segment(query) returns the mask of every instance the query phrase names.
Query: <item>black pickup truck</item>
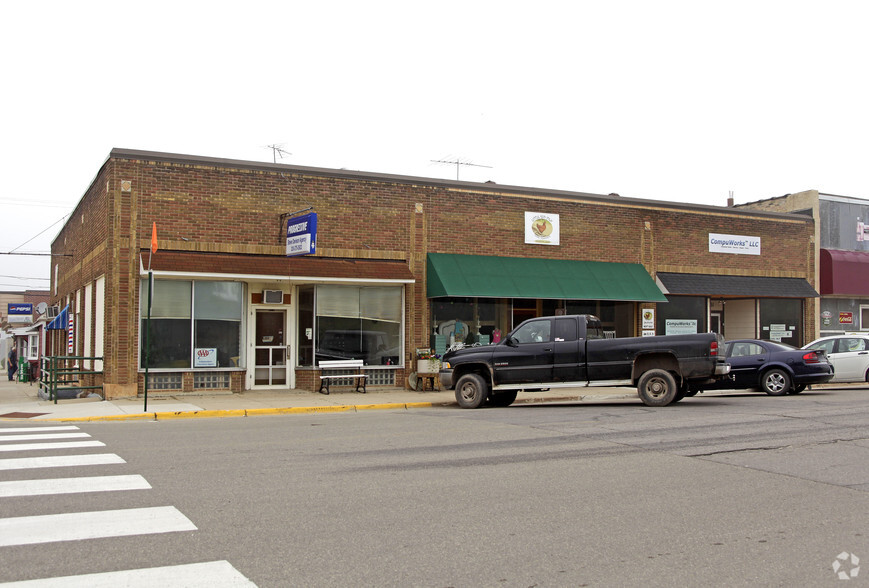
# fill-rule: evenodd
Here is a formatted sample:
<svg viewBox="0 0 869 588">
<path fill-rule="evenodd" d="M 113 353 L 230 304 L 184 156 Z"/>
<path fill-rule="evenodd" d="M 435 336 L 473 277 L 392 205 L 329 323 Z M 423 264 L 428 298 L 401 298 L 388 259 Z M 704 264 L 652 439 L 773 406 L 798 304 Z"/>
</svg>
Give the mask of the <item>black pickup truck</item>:
<svg viewBox="0 0 869 588">
<path fill-rule="evenodd" d="M 714 333 L 606 339 L 597 316 L 589 315 L 569 315 L 528 319 L 497 344 L 459 349 L 445 354 L 439 376 L 442 386 L 455 391 L 457 401 L 462 408 L 477 408 L 483 406 L 509 406 L 520 391 L 539 391 L 559 387 L 607 386 L 636 386 L 642 402 L 649 406 L 664 406 L 690 395 L 729 372 L 729 366 L 720 352 L 724 342 Z"/>
</svg>

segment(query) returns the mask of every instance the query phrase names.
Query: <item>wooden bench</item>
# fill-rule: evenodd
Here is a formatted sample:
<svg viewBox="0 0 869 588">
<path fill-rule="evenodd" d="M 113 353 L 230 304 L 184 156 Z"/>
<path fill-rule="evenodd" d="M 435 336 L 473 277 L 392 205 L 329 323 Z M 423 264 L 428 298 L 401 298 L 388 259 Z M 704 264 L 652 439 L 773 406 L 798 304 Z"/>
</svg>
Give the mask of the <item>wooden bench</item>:
<svg viewBox="0 0 869 588">
<path fill-rule="evenodd" d="M 328 395 L 330 392 L 330 385 L 333 380 L 346 379 L 353 379 L 356 383 L 351 385 L 355 385 L 356 392 L 366 393 L 366 385 L 367 375 L 362 372 L 364 362 L 360 359 L 351 359 L 347 360 L 340 360 L 320 361 L 318 365 L 321 371 L 320 377 L 321 381 L 319 393 Z M 356 373 L 328 374 L 323 373 L 328 370 L 352 370 Z"/>
</svg>

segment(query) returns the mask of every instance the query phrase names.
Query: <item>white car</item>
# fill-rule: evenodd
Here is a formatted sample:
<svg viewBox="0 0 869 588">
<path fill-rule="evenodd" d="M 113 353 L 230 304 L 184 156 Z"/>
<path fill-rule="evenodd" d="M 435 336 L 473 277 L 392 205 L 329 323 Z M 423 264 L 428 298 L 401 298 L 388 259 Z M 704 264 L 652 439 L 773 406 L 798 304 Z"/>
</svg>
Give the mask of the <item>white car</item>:
<svg viewBox="0 0 869 588">
<path fill-rule="evenodd" d="M 835 374 L 831 382 L 869 382 L 869 333 L 858 333 L 823 337 L 803 346 L 803 349 L 824 350 L 829 361 L 833 365 Z"/>
</svg>

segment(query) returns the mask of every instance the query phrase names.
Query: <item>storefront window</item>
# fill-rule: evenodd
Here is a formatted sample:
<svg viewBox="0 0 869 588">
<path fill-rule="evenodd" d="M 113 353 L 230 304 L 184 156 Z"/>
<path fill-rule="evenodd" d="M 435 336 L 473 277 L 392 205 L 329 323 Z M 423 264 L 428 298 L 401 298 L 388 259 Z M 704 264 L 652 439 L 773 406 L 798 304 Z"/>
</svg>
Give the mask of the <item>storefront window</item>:
<svg viewBox="0 0 869 588">
<path fill-rule="evenodd" d="M 305 286 L 298 289 L 298 318 L 297 322 L 298 340 L 297 346 L 298 352 L 298 365 L 303 366 L 312 366 L 314 354 L 314 286 Z"/>
<path fill-rule="evenodd" d="M 240 352 L 243 284 L 236 282 L 194 282 L 194 350 L 217 350 L 216 366 L 209 360 L 204 367 L 237 367 L 245 364 Z M 196 358 L 199 354 L 195 351 L 193 367 L 197 367 Z"/>
<path fill-rule="evenodd" d="M 602 330 L 609 333 L 614 337 L 626 337 L 634 335 L 634 322 L 633 315 L 635 306 L 633 302 L 609 301 L 566 301 L 566 314 L 591 314 L 597 316 L 601 321 Z"/>
<path fill-rule="evenodd" d="M 322 285 L 316 287 L 314 294 L 315 302 L 314 339 L 315 353 L 310 365 L 321 360 L 354 359 L 363 359 L 366 365 L 399 365 L 402 360 L 402 333 L 403 287 L 367 287 Z M 310 345 L 305 328 L 298 328 L 298 343 L 300 350 L 305 346 Z M 305 353 L 299 353 L 299 365 L 306 365 L 307 357 Z M 300 326 L 308 319 L 300 316 Z M 300 315 L 304 313 L 300 307 Z"/>
<path fill-rule="evenodd" d="M 486 344 L 498 341 L 512 329 L 512 311 L 509 299 L 481 298 L 441 298 L 432 300 L 432 347 L 435 353 L 441 354 L 453 343 L 471 344 L 478 343 Z"/>
<path fill-rule="evenodd" d="M 608 301 L 592 301 L 548 299 L 446 298 L 432 299 L 432 347 L 436 353 L 442 353 L 454 343 L 470 344 L 479 343 L 485 344 L 498 342 L 522 322 L 530 318 L 568 314 L 592 314 L 601 319 L 603 330 L 613 336 L 633 336 L 634 321 L 633 316 L 635 306 L 634 302 Z"/>
<path fill-rule="evenodd" d="M 657 303 L 656 335 L 665 335 L 707 332 L 707 299 L 703 297 L 681 296 L 667 296 L 668 303 Z"/>
<path fill-rule="evenodd" d="M 234 367 L 243 363 L 240 352 L 242 332 L 243 284 L 235 282 L 221 282 L 162 280 L 155 280 L 152 301 L 150 328 L 150 368 L 187 369 L 194 367 L 193 349 L 216 350 L 216 360 L 206 362 L 202 367 L 209 369 L 216 367 Z M 141 280 L 140 291 L 140 366 L 145 367 L 145 345 L 147 325 L 148 280 Z"/>
<path fill-rule="evenodd" d="M 28 359 L 39 359 L 39 335 L 28 335 Z"/>
<path fill-rule="evenodd" d="M 798 347 L 807 342 L 802 340 L 802 299 L 760 299 L 760 314 L 761 338 L 779 341 Z"/>
</svg>

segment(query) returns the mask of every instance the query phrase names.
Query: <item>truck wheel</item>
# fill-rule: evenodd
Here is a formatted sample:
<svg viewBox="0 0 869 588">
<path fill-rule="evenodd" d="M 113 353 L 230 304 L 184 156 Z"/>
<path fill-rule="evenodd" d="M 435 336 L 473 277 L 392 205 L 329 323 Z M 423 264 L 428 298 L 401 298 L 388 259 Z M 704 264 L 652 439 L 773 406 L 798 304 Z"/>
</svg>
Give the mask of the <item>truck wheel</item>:
<svg viewBox="0 0 869 588">
<path fill-rule="evenodd" d="M 678 387 L 672 374 L 663 369 L 654 369 L 646 372 L 640 377 L 638 384 L 638 390 L 639 396 L 643 403 L 648 406 L 665 406 L 674 401 L 678 391 Z"/>
<path fill-rule="evenodd" d="M 783 370 L 775 368 L 770 370 L 763 374 L 761 381 L 761 386 L 763 391 L 770 395 L 777 396 L 787 394 L 791 387 L 791 381 L 789 375 Z"/>
<path fill-rule="evenodd" d="M 460 407 L 465 408 L 478 408 L 484 405 L 489 394 L 489 388 L 487 383 L 480 374 L 470 373 L 460 377 L 456 385 L 456 400 Z"/>
<path fill-rule="evenodd" d="M 488 400 L 488 404 L 493 407 L 505 407 L 511 405 L 517 397 L 518 391 L 507 391 L 505 392 L 491 393 Z"/>
</svg>

